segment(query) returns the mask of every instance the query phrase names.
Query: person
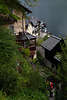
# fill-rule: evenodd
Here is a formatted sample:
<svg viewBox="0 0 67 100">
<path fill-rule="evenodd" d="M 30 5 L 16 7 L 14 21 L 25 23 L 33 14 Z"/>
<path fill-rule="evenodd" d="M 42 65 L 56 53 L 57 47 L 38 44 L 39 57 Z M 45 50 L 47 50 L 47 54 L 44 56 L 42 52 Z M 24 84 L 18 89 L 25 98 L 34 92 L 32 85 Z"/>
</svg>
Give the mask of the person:
<svg viewBox="0 0 67 100">
<path fill-rule="evenodd" d="M 50 82 L 50 97 L 53 97 L 53 89 L 54 85 L 53 82 Z"/>
<path fill-rule="evenodd" d="M 52 90 L 54 85 L 53 82 L 50 82 L 50 87 Z"/>
</svg>

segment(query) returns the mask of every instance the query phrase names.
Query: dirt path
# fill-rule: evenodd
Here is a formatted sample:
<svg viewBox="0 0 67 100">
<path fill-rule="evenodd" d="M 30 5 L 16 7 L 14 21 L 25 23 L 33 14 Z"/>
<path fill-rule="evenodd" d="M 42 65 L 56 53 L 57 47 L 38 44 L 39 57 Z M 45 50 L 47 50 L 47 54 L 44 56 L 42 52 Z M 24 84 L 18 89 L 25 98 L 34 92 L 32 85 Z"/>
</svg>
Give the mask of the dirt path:
<svg viewBox="0 0 67 100">
<path fill-rule="evenodd" d="M 49 97 L 49 100 L 55 100 L 55 97 Z"/>
</svg>

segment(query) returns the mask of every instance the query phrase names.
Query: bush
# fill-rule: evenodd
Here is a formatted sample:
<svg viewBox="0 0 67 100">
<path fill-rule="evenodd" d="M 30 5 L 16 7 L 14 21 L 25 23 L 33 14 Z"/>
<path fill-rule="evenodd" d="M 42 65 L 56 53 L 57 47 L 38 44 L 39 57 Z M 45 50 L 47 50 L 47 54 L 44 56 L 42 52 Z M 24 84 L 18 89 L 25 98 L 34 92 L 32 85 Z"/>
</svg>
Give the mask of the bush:
<svg viewBox="0 0 67 100">
<path fill-rule="evenodd" d="M 22 51 L 21 51 L 23 55 L 29 57 L 30 55 L 30 50 L 27 48 L 22 48 Z"/>
<path fill-rule="evenodd" d="M 18 93 L 18 95 L 14 97 L 13 96 L 13 100 L 44 100 L 48 100 L 47 96 L 45 95 L 46 94 L 39 91 L 33 91 L 32 89 L 28 88 L 24 88 L 22 92 L 21 90 L 21 93 Z M 12 100 L 11 97 L 9 100 Z"/>
<path fill-rule="evenodd" d="M 44 59 L 41 55 L 39 51 L 37 51 L 37 58 L 40 64 L 43 65 L 44 65 Z"/>
<path fill-rule="evenodd" d="M 33 64 L 37 64 L 38 60 L 37 58 L 33 59 L 32 62 Z"/>
<path fill-rule="evenodd" d="M 17 64 L 17 60 L 21 61 L 22 59 L 18 50 L 17 49 L 18 46 L 16 44 L 15 39 L 13 35 L 11 35 L 9 30 L 4 28 L 5 27 L 0 27 L 0 90 L 1 90 L 5 92 L 9 95 L 10 93 L 10 95 L 14 94 L 20 89 L 20 85 L 18 84 L 19 82 L 19 73 L 17 73 L 16 68 Z"/>
<path fill-rule="evenodd" d="M 44 36 L 43 38 L 39 38 L 36 43 L 37 43 L 37 46 L 40 46 L 42 42 L 48 39 L 48 35 Z"/>
<path fill-rule="evenodd" d="M 44 41 L 48 39 L 48 35 L 46 35 L 43 39 Z"/>
<path fill-rule="evenodd" d="M 38 71 L 34 71 L 30 74 L 29 79 L 29 84 L 30 88 L 34 89 L 35 90 L 40 88 L 41 78 L 41 77 Z"/>
<path fill-rule="evenodd" d="M 30 65 L 27 60 L 26 60 L 22 57 L 23 59 L 20 58 L 19 56 L 20 56 L 18 51 L 16 45 L 15 41 L 14 43 L 14 38 L 9 34 L 8 30 L 3 29 L 1 30 L 0 28 L 0 90 L 1 90 L 8 95 L 15 95 L 16 93 L 18 94 L 20 90 L 23 90 L 25 87 L 26 89 L 27 90 L 22 91 L 22 94 L 13 98 L 9 97 L 9 99 L 8 98 L 7 96 L 7 100 L 19 100 L 19 99 L 22 100 L 22 99 L 25 100 L 32 100 L 36 99 L 35 100 L 43 98 L 42 100 L 44 100 L 44 96 L 45 97 L 42 93 L 40 94 L 39 88 L 41 91 L 41 87 L 43 87 L 42 82 L 42 81 L 41 77 L 37 71 L 34 72 L 32 69 L 32 65 L 31 67 Z M 20 73 L 19 74 L 16 70 L 17 62 L 22 62 L 21 67 L 22 65 L 22 72 Z M 24 55 L 24 58 L 26 55 L 26 57 L 30 55 L 30 53 L 29 49 L 27 49 L 23 48 L 22 51 L 22 53 L 23 55 L 20 55 L 23 56 Z M 25 91 L 29 92 L 30 90 L 31 92 L 30 97 L 29 94 L 25 93 Z M 28 88 L 31 88 L 31 90 L 27 89 Z M 39 97 L 42 95 L 43 97 Z M 34 91 L 34 92 L 32 91 L 33 89 Z"/>
<path fill-rule="evenodd" d="M 6 96 L 1 92 L 3 91 L 0 91 L 0 100 L 7 100 Z"/>
<path fill-rule="evenodd" d="M 9 95 L 10 93 L 10 95 L 14 94 L 18 91 L 17 88 L 18 90 L 18 85 L 19 77 L 17 76 L 19 76 L 17 72 L 12 68 L 11 68 L 8 66 L 3 65 L 5 66 L 0 66 L 0 90 L 4 91 L 5 92 Z"/>
<path fill-rule="evenodd" d="M 37 46 L 40 46 L 43 41 L 42 37 L 41 39 L 39 38 L 36 43 L 37 43 Z"/>
</svg>

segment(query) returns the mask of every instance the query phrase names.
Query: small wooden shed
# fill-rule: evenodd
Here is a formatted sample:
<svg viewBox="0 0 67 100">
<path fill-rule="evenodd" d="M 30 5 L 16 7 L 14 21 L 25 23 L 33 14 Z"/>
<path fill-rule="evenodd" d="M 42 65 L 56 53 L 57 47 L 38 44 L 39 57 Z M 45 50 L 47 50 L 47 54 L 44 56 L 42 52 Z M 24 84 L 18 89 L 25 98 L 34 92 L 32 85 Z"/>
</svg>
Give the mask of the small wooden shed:
<svg viewBox="0 0 67 100">
<path fill-rule="evenodd" d="M 55 56 L 57 52 L 61 52 L 62 50 L 61 49 L 61 45 L 60 44 L 64 41 L 60 38 L 52 35 L 52 36 L 50 37 L 45 41 L 41 44 L 41 46 L 44 52 L 43 56 L 44 54 L 44 59 L 45 65 L 51 68 L 55 68 L 56 69 L 58 64 L 61 63 L 60 60 L 56 57 Z"/>
<path fill-rule="evenodd" d="M 36 37 L 32 35 L 27 32 L 22 32 L 24 33 L 20 32 L 19 35 L 16 36 L 16 42 L 25 48 L 29 48 L 30 52 L 30 56 L 33 58 L 35 58 L 36 54 Z"/>
</svg>

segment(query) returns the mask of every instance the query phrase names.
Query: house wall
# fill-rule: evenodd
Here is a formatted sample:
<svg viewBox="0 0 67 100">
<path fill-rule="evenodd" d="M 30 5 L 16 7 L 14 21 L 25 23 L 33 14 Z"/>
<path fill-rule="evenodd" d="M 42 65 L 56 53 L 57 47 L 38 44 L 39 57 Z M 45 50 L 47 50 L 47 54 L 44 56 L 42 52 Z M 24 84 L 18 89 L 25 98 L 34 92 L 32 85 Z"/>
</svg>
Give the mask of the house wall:
<svg viewBox="0 0 67 100">
<path fill-rule="evenodd" d="M 21 11 L 16 12 L 14 9 L 13 13 L 19 17 L 21 19 L 16 20 L 18 21 L 14 23 L 14 33 L 17 35 L 19 35 L 19 32 L 25 31 L 25 17 L 22 17 L 23 15 Z"/>
<path fill-rule="evenodd" d="M 33 30 L 33 26 L 29 23 L 28 27 L 26 31 L 31 34 L 32 34 Z"/>
<path fill-rule="evenodd" d="M 31 53 L 31 57 L 32 55 L 34 60 L 37 56 L 36 51 L 37 50 L 32 50 L 34 51 L 30 51 Z"/>
<path fill-rule="evenodd" d="M 35 36 L 38 36 L 39 33 L 37 31 L 37 33 L 33 30 L 35 30 L 35 29 L 34 25 L 33 27 L 29 22 L 28 27 L 26 31 L 31 34 Z M 47 34 L 49 38 L 49 36 L 47 32 L 40 32 L 40 36 L 38 37 L 43 38 L 44 38 Z M 33 32 L 34 31 L 34 34 Z"/>
<path fill-rule="evenodd" d="M 52 64 L 49 60 L 45 58 L 44 61 L 46 66 L 50 68 L 52 68 Z"/>
<path fill-rule="evenodd" d="M 43 38 L 47 35 L 49 34 L 45 32 L 40 32 L 40 38 Z"/>
<path fill-rule="evenodd" d="M 33 58 L 34 59 L 37 57 L 36 50 Z"/>
<path fill-rule="evenodd" d="M 47 67 L 51 69 L 52 69 L 53 72 L 57 71 L 56 70 L 56 65 L 49 61 L 48 59 L 44 58 L 44 62 L 46 66 Z M 53 67 L 52 68 L 52 66 L 53 66 Z"/>
<path fill-rule="evenodd" d="M 37 52 L 38 50 L 43 58 L 44 56 L 44 63 L 46 66 L 47 67 L 52 68 L 53 71 L 56 71 L 56 66 L 54 64 L 54 67 L 52 67 L 53 63 L 48 60 L 45 56 L 45 52 L 46 53 L 44 48 L 40 47 L 37 47 Z"/>
<path fill-rule="evenodd" d="M 37 52 L 38 50 L 43 58 L 44 56 L 44 62 L 47 67 L 51 68 L 52 67 L 52 63 L 47 59 L 45 57 L 45 52 L 44 48 L 40 47 L 37 47 Z"/>
<path fill-rule="evenodd" d="M 32 26 L 29 22 L 28 27 L 26 31 L 34 36 L 38 36 L 38 33 L 35 32 L 35 28 L 36 27 Z M 34 30 L 34 34 L 33 32 Z"/>
<path fill-rule="evenodd" d="M 45 59 L 45 52 L 43 48 L 39 46 L 35 48 L 37 49 L 36 50 L 40 52 L 41 56 L 43 56 Z"/>
<path fill-rule="evenodd" d="M 25 27 L 26 23 L 25 20 L 25 16 L 22 17 L 22 20 L 23 24 L 22 22 L 23 31 L 27 30 L 26 29 L 26 25 Z"/>
</svg>

